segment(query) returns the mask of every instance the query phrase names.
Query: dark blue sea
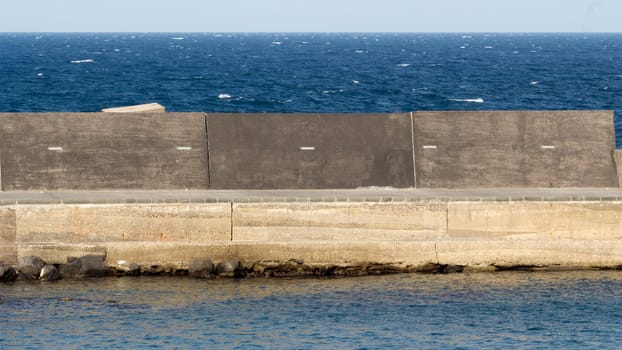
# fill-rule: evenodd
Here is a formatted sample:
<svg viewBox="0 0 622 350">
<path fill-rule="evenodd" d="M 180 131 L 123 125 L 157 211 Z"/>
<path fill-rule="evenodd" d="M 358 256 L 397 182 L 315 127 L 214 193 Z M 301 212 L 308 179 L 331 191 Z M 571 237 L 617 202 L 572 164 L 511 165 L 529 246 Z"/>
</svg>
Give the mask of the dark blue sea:
<svg viewBox="0 0 622 350">
<path fill-rule="evenodd" d="M 97 111 L 105 107 L 160 102 L 170 111 L 239 112 L 391 112 L 429 110 L 498 110 L 603 109 L 616 111 L 618 144 L 622 144 L 622 34 L 359 34 L 345 33 L 287 34 L 168 33 L 14 34 L 0 34 L 0 112 Z"/>
</svg>

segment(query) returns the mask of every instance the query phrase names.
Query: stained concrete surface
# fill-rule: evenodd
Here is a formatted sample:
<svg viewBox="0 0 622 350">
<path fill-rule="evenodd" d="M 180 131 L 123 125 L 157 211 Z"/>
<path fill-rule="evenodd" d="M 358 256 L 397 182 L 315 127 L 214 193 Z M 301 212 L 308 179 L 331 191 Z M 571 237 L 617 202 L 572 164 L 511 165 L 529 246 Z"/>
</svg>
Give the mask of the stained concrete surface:
<svg viewBox="0 0 622 350">
<path fill-rule="evenodd" d="M 210 158 L 210 186 L 214 189 L 270 189 L 355 188 L 361 186 L 379 186 L 410 187 L 414 186 L 413 172 L 411 123 L 410 114 L 221 114 L 208 113 L 207 117 Z"/>
<path fill-rule="evenodd" d="M 415 162 L 418 188 L 535 187 L 618 187 L 618 181 L 612 153 L 615 149 L 615 140 L 612 111 L 454 111 L 450 112 L 413 112 Z"/>
<path fill-rule="evenodd" d="M 208 188 L 207 146 L 205 140 L 205 119 L 203 113 L 136 113 L 126 114 L 104 113 L 0 113 L 0 158 L 2 162 L 2 187 L 4 191 L 16 190 L 95 189 L 161 189 Z"/>
</svg>

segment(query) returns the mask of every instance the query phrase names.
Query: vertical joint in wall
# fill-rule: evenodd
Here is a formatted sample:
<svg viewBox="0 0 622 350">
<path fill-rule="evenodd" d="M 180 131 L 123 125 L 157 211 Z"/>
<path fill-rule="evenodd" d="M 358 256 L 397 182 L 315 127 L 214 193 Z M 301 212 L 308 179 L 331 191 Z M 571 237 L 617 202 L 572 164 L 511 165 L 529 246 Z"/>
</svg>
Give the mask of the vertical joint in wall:
<svg viewBox="0 0 622 350">
<path fill-rule="evenodd" d="M 233 241 L 233 231 L 234 227 L 233 222 L 233 217 L 234 213 L 233 212 L 233 205 L 234 205 L 233 201 L 231 202 L 230 203 L 230 240 Z"/>
<path fill-rule="evenodd" d="M 414 131 L 414 117 L 413 112 L 410 112 L 410 118 L 411 138 L 411 146 L 413 166 L 413 184 L 414 188 L 417 188 L 416 164 L 415 148 Z"/>
</svg>

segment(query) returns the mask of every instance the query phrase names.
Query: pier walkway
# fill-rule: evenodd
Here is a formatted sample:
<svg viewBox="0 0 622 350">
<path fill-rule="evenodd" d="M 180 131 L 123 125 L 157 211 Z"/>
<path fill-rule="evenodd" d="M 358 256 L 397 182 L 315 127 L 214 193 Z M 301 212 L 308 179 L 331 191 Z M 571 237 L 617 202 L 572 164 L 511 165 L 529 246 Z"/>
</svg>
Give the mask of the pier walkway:
<svg viewBox="0 0 622 350">
<path fill-rule="evenodd" d="M 284 202 L 406 202 L 429 201 L 497 201 L 501 202 L 512 201 L 622 201 L 622 189 L 618 188 L 496 188 L 474 189 L 404 189 L 382 188 L 362 188 L 358 189 L 287 190 L 150 190 L 146 191 L 134 190 L 60 191 L 20 191 L 0 192 L 0 205 L 31 204 L 84 204 L 133 203 L 223 203 L 227 202 L 240 203 Z"/>
</svg>

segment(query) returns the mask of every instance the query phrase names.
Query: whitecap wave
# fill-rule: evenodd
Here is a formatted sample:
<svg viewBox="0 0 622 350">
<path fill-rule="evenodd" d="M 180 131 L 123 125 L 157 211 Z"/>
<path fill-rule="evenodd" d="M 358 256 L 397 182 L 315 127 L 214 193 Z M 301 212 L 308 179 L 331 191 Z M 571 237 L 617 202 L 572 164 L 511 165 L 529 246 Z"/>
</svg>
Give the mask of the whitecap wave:
<svg viewBox="0 0 622 350">
<path fill-rule="evenodd" d="M 405 63 L 401 63 L 397 65 L 400 67 L 407 67 L 411 65 L 412 64 Z"/>
<path fill-rule="evenodd" d="M 279 41 L 274 41 L 270 44 L 275 45 L 280 45 L 283 43 Z"/>
<path fill-rule="evenodd" d="M 183 40 L 186 38 L 182 37 L 175 37 L 171 38 L 171 40 Z"/>
<path fill-rule="evenodd" d="M 476 98 L 472 99 L 450 99 L 451 101 L 458 102 L 475 103 L 483 103 L 485 102 L 483 98 Z"/>
<path fill-rule="evenodd" d="M 70 61 L 70 63 L 75 64 L 87 63 L 91 63 L 96 62 L 92 59 L 84 59 L 82 60 L 74 60 Z"/>
<path fill-rule="evenodd" d="M 230 94 L 222 93 L 218 95 L 218 98 L 221 99 L 230 99 L 233 97 Z"/>
<path fill-rule="evenodd" d="M 537 85 L 541 82 L 537 81 L 532 81 L 528 84 L 533 85 Z"/>
</svg>

